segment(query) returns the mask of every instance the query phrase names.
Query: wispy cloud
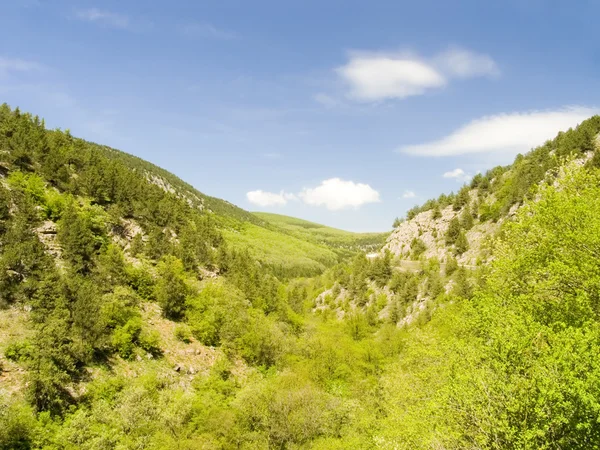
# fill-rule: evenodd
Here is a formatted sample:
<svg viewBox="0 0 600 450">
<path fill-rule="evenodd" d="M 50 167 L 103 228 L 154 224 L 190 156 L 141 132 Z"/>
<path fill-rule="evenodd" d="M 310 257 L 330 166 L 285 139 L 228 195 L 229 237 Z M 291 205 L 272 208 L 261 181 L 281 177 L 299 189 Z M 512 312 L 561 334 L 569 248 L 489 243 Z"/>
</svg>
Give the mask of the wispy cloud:
<svg viewBox="0 0 600 450">
<path fill-rule="evenodd" d="M 15 58 L 8 58 L 0 56 L 0 75 L 6 75 L 10 73 L 19 72 L 30 72 L 43 70 L 44 66 L 36 62 Z"/>
<path fill-rule="evenodd" d="M 600 108 L 584 107 L 566 107 L 555 110 L 522 112 L 509 113 L 487 116 L 474 120 L 441 139 L 421 144 L 404 146 L 399 149 L 400 152 L 419 156 L 448 156 L 481 153 L 494 153 L 515 155 L 522 152 L 528 151 L 532 148 L 555 136 L 558 131 L 564 131 L 575 126 L 591 116 L 600 112 Z"/>
<path fill-rule="evenodd" d="M 433 60 L 433 64 L 437 66 L 440 70 L 450 76 L 454 76 L 460 78 L 482 77 L 486 76 L 491 77 L 496 77 L 500 75 L 500 71 L 495 61 L 489 55 L 475 53 L 458 47 L 454 47 L 436 56 Z"/>
<path fill-rule="evenodd" d="M 393 53 L 351 52 L 349 60 L 344 66 L 339 67 L 335 71 L 349 88 L 348 96 L 354 100 L 367 102 L 391 99 L 402 99 L 413 96 L 422 95 L 431 90 L 443 88 L 454 78 L 462 79 L 487 76 L 498 76 L 500 72 L 494 60 L 489 56 L 456 47 L 429 58 L 425 58 L 411 52 Z"/>
<path fill-rule="evenodd" d="M 407 199 L 411 199 L 416 197 L 415 191 L 407 190 L 403 192 L 402 198 Z"/>
<path fill-rule="evenodd" d="M 123 29 L 130 29 L 132 25 L 131 21 L 128 16 L 108 11 L 95 8 L 89 8 L 91 9 L 80 10 L 76 12 L 75 17 L 80 20 L 84 21 L 93 22 L 114 28 Z"/>
<path fill-rule="evenodd" d="M 192 38 L 205 38 L 223 40 L 230 40 L 235 39 L 238 37 L 237 33 L 217 27 L 209 23 L 201 23 L 196 22 L 184 24 L 180 28 L 180 32 L 185 36 Z"/>
</svg>

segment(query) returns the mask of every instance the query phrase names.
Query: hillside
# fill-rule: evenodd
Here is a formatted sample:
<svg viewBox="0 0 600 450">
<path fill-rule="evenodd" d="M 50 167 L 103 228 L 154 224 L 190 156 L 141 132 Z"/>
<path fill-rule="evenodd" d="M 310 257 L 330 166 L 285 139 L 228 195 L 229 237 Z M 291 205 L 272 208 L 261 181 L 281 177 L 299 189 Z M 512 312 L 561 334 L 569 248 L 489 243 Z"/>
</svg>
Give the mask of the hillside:
<svg viewBox="0 0 600 450">
<path fill-rule="evenodd" d="M 355 233 L 329 227 L 319 224 L 288 216 L 270 213 L 254 212 L 254 215 L 271 224 L 275 225 L 282 230 L 291 235 L 307 241 L 328 246 L 334 249 L 353 251 L 363 251 L 367 252 L 377 250 L 382 246 L 389 233 Z"/>
<path fill-rule="evenodd" d="M 445 195 L 411 211 L 375 259 L 357 251 L 382 242 L 383 234 L 354 234 L 283 216 L 251 213 L 200 193 L 174 176 L 132 156 L 78 139 L 61 130 L 46 130 L 41 119 L 3 105 L 0 116 L 0 449 L 403 449 L 596 448 L 599 441 L 600 381 L 600 152 L 597 147 L 600 117 L 595 117 L 516 160 L 511 166 L 497 168 L 475 178 L 456 195 Z"/>
<path fill-rule="evenodd" d="M 442 195 L 410 210 L 405 220 L 399 223 L 387 240 L 383 250 L 388 250 L 401 259 L 412 259 L 437 257 L 442 261 L 455 256 L 461 264 L 474 265 L 490 256 L 491 242 L 501 228 L 502 223 L 514 216 L 525 200 L 535 197 L 537 187 L 557 177 L 559 168 L 569 160 L 575 160 L 578 164 L 593 167 L 600 166 L 600 157 L 597 151 L 599 144 L 600 119 L 596 116 L 575 129 L 560 134 L 554 139 L 524 155 L 518 155 L 512 165 L 495 167 L 482 174 L 478 174 L 455 194 Z"/>
</svg>

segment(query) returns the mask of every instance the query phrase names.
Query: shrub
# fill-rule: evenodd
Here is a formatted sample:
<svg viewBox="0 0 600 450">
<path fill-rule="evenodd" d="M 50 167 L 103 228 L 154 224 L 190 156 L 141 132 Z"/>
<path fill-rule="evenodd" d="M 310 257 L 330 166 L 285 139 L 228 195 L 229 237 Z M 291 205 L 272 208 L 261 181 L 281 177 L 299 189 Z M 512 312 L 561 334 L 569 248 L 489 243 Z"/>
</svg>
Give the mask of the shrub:
<svg viewBox="0 0 600 450">
<path fill-rule="evenodd" d="M 120 356 L 125 359 L 129 359 L 133 357 L 135 345 L 137 342 L 142 329 L 141 320 L 139 317 L 135 317 L 126 322 L 123 326 L 116 328 L 112 336 L 112 345 Z"/>
<path fill-rule="evenodd" d="M 450 256 L 447 258 L 446 265 L 445 274 L 448 276 L 452 275 L 458 268 L 458 263 L 457 261 L 454 257 Z"/>
<path fill-rule="evenodd" d="M 174 335 L 175 333 L 175 338 L 180 341 L 186 343 L 190 343 L 192 337 L 191 332 L 188 326 L 184 324 L 178 324 L 175 328 Z"/>
<path fill-rule="evenodd" d="M 427 250 L 427 248 L 425 244 L 422 240 L 417 238 L 413 238 L 411 242 L 411 249 L 413 258 L 417 258 Z"/>
<path fill-rule="evenodd" d="M 162 351 L 160 347 L 160 337 L 159 333 L 155 330 L 149 330 L 143 327 L 138 337 L 138 343 L 141 348 L 154 356 L 158 356 L 162 354 Z"/>
<path fill-rule="evenodd" d="M 20 342 L 14 342 L 9 344 L 6 349 L 4 353 L 6 358 L 12 361 L 17 362 L 22 362 L 27 360 L 31 357 L 32 353 L 32 349 L 31 344 L 27 341 L 22 341 Z"/>
</svg>

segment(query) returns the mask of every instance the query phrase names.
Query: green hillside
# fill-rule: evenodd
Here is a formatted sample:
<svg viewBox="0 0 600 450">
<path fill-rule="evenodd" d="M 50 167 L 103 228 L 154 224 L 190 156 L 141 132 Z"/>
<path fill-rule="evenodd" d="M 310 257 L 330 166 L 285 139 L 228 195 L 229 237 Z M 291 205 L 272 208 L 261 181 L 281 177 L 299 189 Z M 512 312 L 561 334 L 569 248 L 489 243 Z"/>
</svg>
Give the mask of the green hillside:
<svg viewBox="0 0 600 450">
<path fill-rule="evenodd" d="M 375 250 L 382 246 L 389 233 L 355 233 L 329 227 L 315 223 L 296 218 L 278 214 L 259 212 L 252 213 L 267 222 L 275 225 L 292 235 L 302 239 L 326 245 L 336 249 L 359 250 L 366 251 Z"/>
<path fill-rule="evenodd" d="M 409 243 L 412 261 L 399 263 L 388 250 L 373 259 L 355 249 L 378 245 L 386 234 L 354 234 L 283 216 L 251 213 L 200 193 L 176 177 L 140 159 L 73 137 L 67 132 L 46 129 L 41 119 L 3 105 L 0 111 L 0 449 L 87 450 L 110 449 L 253 449 L 325 450 L 358 449 L 598 449 L 600 428 L 600 159 L 597 146 L 600 118 L 595 117 L 516 160 L 513 165 L 480 176 L 473 186 L 424 209 L 427 219 L 446 201 L 443 214 L 454 224 L 439 241 L 448 252 L 426 256 L 426 230 L 407 220 L 417 234 Z M 497 221 L 485 251 L 490 254 L 470 265 L 462 262 L 467 227 Z"/>
<path fill-rule="evenodd" d="M 301 234 L 286 233 L 276 227 L 264 227 L 248 222 L 234 229 L 223 229 L 223 237 L 235 248 L 247 249 L 253 257 L 270 266 L 282 274 L 292 272 L 296 275 L 317 275 L 327 268 L 335 264 L 341 260 L 340 255 L 324 245 L 312 239 L 304 239 Z"/>
</svg>

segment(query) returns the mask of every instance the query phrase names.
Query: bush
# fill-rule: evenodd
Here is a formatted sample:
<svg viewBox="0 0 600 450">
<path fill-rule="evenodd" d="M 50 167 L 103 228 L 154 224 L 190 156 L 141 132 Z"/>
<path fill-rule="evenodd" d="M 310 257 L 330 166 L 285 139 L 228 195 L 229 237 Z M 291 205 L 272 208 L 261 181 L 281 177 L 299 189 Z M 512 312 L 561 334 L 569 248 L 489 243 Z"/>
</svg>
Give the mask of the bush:
<svg viewBox="0 0 600 450">
<path fill-rule="evenodd" d="M 142 328 L 141 319 L 138 317 L 134 317 L 126 322 L 123 326 L 116 328 L 112 336 L 112 345 L 120 356 L 125 359 L 131 359 L 134 354 L 135 345 L 137 342 Z"/>
<path fill-rule="evenodd" d="M 447 276 L 451 276 L 458 268 L 459 267 L 456 258 L 449 256 L 447 259 L 446 264 L 445 273 Z"/>
<path fill-rule="evenodd" d="M 155 330 L 150 330 L 143 328 L 140 333 L 138 339 L 138 343 L 141 348 L 154 356 L 158 356 L 162 354 L 162 351 L 160 347 L 160 337 L 159 333 Z"/>
<path fill-rule="evenodd" d="M 180 341 L 186 343 L 190 343 L 192 337 L 191 332 L 188 326 L 184 324 L 178 324 L 175 328 L 174 335 L 175 333 L 175 338 Z"/>
<path fill-rule="evenodd" d="M 32 349 L 31 344 L 27 341 L 18 342 L 10 343 L 7 347 L 4 353 L 5 357 L 10 360 L 16 362 L 22 362 L 27 360 L 31 358 L 32 353 Z"/>
<path fill-rule="evenodd" d="M 25 450 L 33 447 L 33 440 L 37 426 L 33 412 L 30 407 L 20 404 L 0 404 L 0 449 L 13 450 Z"/>
<path fill-rule="evenodd" d="M 414 237 L 411 243 L 412 258 L 416 259 L 427 250 L 427 248 L 425 244 L 422 240 Z"/>
</svg>

